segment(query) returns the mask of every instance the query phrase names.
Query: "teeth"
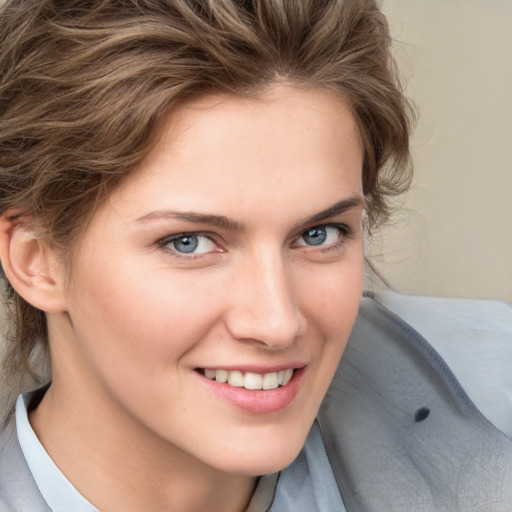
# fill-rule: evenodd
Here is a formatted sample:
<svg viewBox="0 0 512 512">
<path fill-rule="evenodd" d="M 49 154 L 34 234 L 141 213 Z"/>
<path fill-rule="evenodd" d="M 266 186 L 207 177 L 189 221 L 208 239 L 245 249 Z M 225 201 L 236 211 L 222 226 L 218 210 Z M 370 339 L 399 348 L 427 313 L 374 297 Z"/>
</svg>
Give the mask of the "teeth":
<svg viewBox="0 0 512 512">
<path fill-rule="evenodd" d="M 216 373 L 214 377 L 217 382 L 222 383 L 226 383 L 228 380 L 228 372 L 224 370 L 211 370 Z"/>
<path fill-rule="evenodd" d="M 214 380 L 216 377 L 216 370 L 206 369 L 205 372 L 205 376 L 210 379 Z"/>
<path fill-rule="evenodd" d="M 241 371 L 230 371 L 228 374 L 228 382 L 231 386 L 238 387 L 243 387 L 244 385 L 244 377 Z"/>
<path fill-rule="evenodd" d="M 284 371 L 283 380 L 283 386 L 287 384 L 290 380 L 293 374 L 293 369 L 288 369 Z"/>
<path fill-rule="evenodd" d="M 243 373 L 237 370 L 231 371 L 224 370 L 204 369 L 204 376 L 220 383 L 227 383 L 232 386 L 237 387 L 243 387 L 249 390 L 269 390 L 276 389 L 281 386 L 287 385 L 295 371 L 291 368 L 282 371 L 263 374 L 249 372 Z"/>
<path fill-rule="evenodd" d="M 258 390 L 262 389 L 262 379 L 263 379 L 262 375 L 256 373 L 246 372 L 244 378 L 244 386 L 246 389 L 253 390 Z"/>
<path fill-rule="evenodd" d="M 279 386 L 278 375 L 279 374 L 275 372 L 273 373 L 264 374 L 262 380 L 262 389 L 266 390 L 275 389 Z"/>
</svg>

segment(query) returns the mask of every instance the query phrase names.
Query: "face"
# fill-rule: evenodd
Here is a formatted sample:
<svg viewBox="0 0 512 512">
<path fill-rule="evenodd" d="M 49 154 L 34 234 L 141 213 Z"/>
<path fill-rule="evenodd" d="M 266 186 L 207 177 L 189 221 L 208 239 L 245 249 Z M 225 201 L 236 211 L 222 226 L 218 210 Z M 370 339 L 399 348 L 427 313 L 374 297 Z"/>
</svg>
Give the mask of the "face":
<svg viewBox="0 0 512 512">
<path fill-rule="evenodd" d="M 161 129 L 160 141 L 143 164 L 123 182 L 96 214 L 80 242 L 65 297 L 67 323 L 50 322 L 55 386 L 66 381 L 70 387 L 83 390 L 73 400 L 84 400 L 83 407 L 103 407 L 102 428 L 122 417 L 122 428 L 157 440 L 163 445 L 214 468 L 236 474 L 256 475 L 275 471 L 290 463 L 300 450 L 342 354 L 359 306 L 363 279 L 361 143 L 353 117 L 344 102 L 327 92 L 275 86 L 259 99 L 211 97 L 182 106 Z"/>
</svg>

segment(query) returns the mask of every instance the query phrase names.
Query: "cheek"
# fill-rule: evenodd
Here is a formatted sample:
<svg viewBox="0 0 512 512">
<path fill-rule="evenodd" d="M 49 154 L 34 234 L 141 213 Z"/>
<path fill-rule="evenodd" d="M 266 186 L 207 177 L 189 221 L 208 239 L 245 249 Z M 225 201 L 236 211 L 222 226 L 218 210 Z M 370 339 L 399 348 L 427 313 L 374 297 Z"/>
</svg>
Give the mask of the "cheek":
<svg viewBox="0 0 512 512">
<path fill-rule="evenodd" d="M 324 339 L 346 340 L 349 335 L 358 310 L 363 290 L 364 278 L 364 262 L 362 250 L 354 254 L 348 259 L 329 266 L 323 272 L 316 275 L 314 284 L 304 289 L 309 305 L 310 316 L 316 319 L 315 323 L 322 331 Z"/>
<path fill-rule="evenodd" d="M 136 373 L 150 375 L 166 366 L 172 365 L 189 351 L 212 325 L 218 315 L 218 305 L 207 283 L 183 276 L 169 276 L 170 272 L 164 270 L 143 272 L 135 265 L 131 267 L 102 268 L 102 273 L 90 272 L 84 273 L 76 287 L 78 291 L 73 299 L 74 307 L 70 313 L 78 340 L 94 359 L 97 365 L 108 369 L 123 368 Z"/>
<path fill-rule="evenodd" d="M 320 353 L 316 370 L 318 386 L 315 406 L 319 407 L 321 401 L 333 377 L 347 343 L 354 322 L 358 311 L 363 290 L 364 274 L 364 262 L 361 250 L 360 256 L 354 256 L 349 265 L 347 261 L 341 262 L 338 269 L 333 268 L 332 275 L 324 277 L 323 286 L 319 286 L 312 300 L 316 302 L 315 312 L 317 321 L 315 323 L 320 331 L 320 338 L 324 341 L 319 349 Z"/>
</svg>

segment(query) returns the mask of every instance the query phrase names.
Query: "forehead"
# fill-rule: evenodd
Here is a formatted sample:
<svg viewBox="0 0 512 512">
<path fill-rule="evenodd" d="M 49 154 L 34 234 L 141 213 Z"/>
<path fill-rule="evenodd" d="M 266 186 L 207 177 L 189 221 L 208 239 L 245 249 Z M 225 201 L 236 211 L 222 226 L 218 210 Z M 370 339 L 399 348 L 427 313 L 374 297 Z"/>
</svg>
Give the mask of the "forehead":
<svg viewBox="0 0 512 512">
<path fill-rule="evenodd" d="M 341 198 L 361 194 L 362 144 L 356 123 L 348 105 L 334 93 L 318 89 L 300 89 L 280 84 L 271 88 L 263 95 L 257 98 L 226 96 L 210 96 L 179 106 L 158 128 L 158 142 L 146 159 L 123 183 L 112 200 L 131 203 L 134 217 L 144 215 L 152 203 L 171 203 L 169 207 L 192 210 L 197 208 L 199 202 L 202 210 L 213 211 L 221 206 L 228 210 L 235 200 L 240 212 L 245 206 L 249 209 L 261 204 L 281 203 L 283 208 L 292 196 L 303 201 L 306 197 L 313 206 L 317 195 L 324 196 L 320 209 L 328 202 L 334 203 Z"/>
</svg>

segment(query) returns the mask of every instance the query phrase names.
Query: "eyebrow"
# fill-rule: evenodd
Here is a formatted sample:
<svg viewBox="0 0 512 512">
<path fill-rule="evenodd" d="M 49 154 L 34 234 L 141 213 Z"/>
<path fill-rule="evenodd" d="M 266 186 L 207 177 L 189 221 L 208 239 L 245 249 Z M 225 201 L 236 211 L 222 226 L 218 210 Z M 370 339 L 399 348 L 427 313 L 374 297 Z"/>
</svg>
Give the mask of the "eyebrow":
<svg viewBox="0 0 512 512">
<path fill-rule="evenodd" d="M 353 196 L 338 202 L 326 209 L 298 223 L 298 226 L 304 226 L 314 224 L 325 220 L 341 214 L 349 210 L 364 206 L 364 201 L 362 197 L 363 196 L 355 195 Z"/>
<path fill-rule="evenodd" d="M 142 222 L 153 219 L 161 219 L 170 218 L 198 224 L 205 224 L 233 231 L 242 231 L 246 228 L 244 224 L 225 216 L 209 214 L 191 211 L 156 210 L 136 219 L 137 222 Z M 302 220 L 297 223 L 297 227 L 314 224 L 343 213 L 348 210 L 355 208 L 364 206 L 364 202 L 361 196 L 356 195 L 340 201 L 326 209 L 306 219 Z"/>
<path fill-rule="evenodd" d="M 195 223 L 206 224 L 233 231 L 241 231 L 245 229 L 244 224 L 240 223 L 225 216 L 220 215 L 206 214 L 197 212 L 189 211 L 157 210 L 141 217 L 136 220 L 139 221 L 144 221 L 152 219 L 169 218 Z"/>
</svg>

